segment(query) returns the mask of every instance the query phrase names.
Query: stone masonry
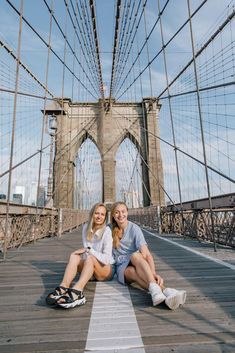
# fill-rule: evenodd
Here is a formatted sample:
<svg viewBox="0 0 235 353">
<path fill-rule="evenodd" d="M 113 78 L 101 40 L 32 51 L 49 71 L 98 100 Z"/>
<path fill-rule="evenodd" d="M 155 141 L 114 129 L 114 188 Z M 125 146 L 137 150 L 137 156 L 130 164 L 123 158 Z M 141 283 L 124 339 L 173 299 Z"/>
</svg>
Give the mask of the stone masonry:
<svg viewBox="0 0 235 353">
<path fill-rule="evenodd" d="M 127 136 L 132 141 L 141 155 L 142 165 L 143 190 L 144 206 L 153 205 L 164 205 L 163 180 L 163 176 L 162 163 L 159 140 L 154 136 L 159 136 L 158 115 L 160 107 L 155 98 L 144 98 L 141 103 L 116 103 L 115 100 L 100 100 L 96 103 L 72 103 L 70 99 L 56 100 L 48 107 L 46 113 L 49 115 L 56 114 L 57 128 L 55 142 L 54 177 L 54 206 L 64 208 L 73 208 L 75 165 L 76 156 L 81 145 L 89 137 L 96 145 L 101 155 L 103 176 L 103 202 L 109 204 L 116 201 L 115 194 L 115 157 L 118 147 Z"/>
</svg>

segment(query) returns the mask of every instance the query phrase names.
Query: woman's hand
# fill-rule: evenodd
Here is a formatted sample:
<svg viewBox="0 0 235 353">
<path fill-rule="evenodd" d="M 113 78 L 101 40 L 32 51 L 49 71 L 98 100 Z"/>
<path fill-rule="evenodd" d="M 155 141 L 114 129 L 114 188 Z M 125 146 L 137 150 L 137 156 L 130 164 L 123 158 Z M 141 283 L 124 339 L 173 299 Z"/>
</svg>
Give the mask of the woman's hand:
<svg viewBox="0 0 235 353">
<path fill-rule="evenodd" d="M 79 255 L 84 254 L 87 250 L 87 248 L 81 248 L 73 252 L 74 255 Z"/>
<path fill-rule="evenodd" d="M 162 287 L 164 283 L 164 281 L 162 277 L 159 275 L 155 273 L 157 272 L 153 273 L 155 279 L 160 287 Z"/>
</svg>

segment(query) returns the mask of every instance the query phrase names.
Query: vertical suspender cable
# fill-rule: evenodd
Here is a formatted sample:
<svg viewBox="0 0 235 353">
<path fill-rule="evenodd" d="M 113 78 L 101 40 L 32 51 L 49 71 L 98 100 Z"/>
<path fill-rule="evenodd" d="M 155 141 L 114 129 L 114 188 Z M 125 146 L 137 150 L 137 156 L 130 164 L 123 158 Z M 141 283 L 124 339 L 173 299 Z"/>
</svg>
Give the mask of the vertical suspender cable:
<svg viewBox="0 0 235 353">
<path fill-rule="evenodd" d="M 194 73 L 195 79 L 196 88 L 197 100 L 198 109 L 200 125 L 201 137 L 202 142 L 203 154 L 205 170 L 207 189 L 209 204 L 210 214 L 211 218 L 212 234 L 214 246 L 214 251 L 216 251 L 216 245 L 214 227 L 214 222 L 212 204 L 210 189 L 209 177 L 207 163 L 207 158 L 205 145 L 204 130 L 202 113 L 201 106 L 199 88 L 198 77 L 196 60 L 195 53 L 194 41 L 192 23 L 191 11 L 190 4 L 190 0 L 187 0 L 187 2 L 189 21 L 190 31 L 191 43 L 193 58 Z"/>
<path fill-rule="evenodd" d="M 52 23 L 53 7 L 53 0 L 51 1 L 50 22 L 49 35 L 48 42 L 47 63 L 46 67 L 46 71 L 45 94 L 44 102 L 43 115 L 42 125 L 41 132 L 41 138 L 40 155 L 39 159 L 38 176 L 37 194 L 36 197 L 36 218 L 38 214 L 39 198 L 40 187 L 41 173 L 42 162 L 43 146 L 45 129 L 46 111 L 47 96 L 48 86 L 49 63 L 50 62 L 51 42 Z M 51 159 L 51 155 L 53 152 L 53 139 L 51 139 L 51 142 L 52 146 L 50 146 L 50 152 L 52 148 L 52 153 L 50 153 L 50 157 Z M 49 172 L 50 174 L 50 170 L 51 162 L 50 160 Z M 52 190 L 50 190 L 51 195 L 52 194 Z M 52 180 L 53 179 L 49 180 L 52 181 Z M 49 186 L 52 187 L 52 185 Z"/>
<path fill-rule="evenodd" d="M 159 203 L 160 208 L 161 206 L 161 198 L 160 181 L 158 165 L 159 157 L 157 142 L 157 140 L 156 138 L 154 139 L 155 145 L 156 157 L 157 167 L 156 171 L 157 181 L 158 195 Z M 146 2 L 145 5 L 143 2 L 144 17 L 145 36 L 146 46 L 148 63 L 150 63 L 149 47 L 148 41 L 147 30 L 146 15 L 145 6 Z M 149 64 L 148 70 L 149 72 L 149 76 L 150 92 L 150 96 L 153 97 L 152 78 L 151 68 L 151 64 Z M 142 0 L 142 2 L 145 1 L 143 0 Z M 160 147 L 160 142 L 159 145 Z"/>
<path fill-rule="evenodd" d="M 64 64 L 63 66 L 62 81 L 62 85 L 61 104 L 62 109 L 61 113 L 63 114 L 64 108 L 64 93 L 65 77 L 65 73 L 66 65 L 65 67 L 66 62 L 67 46 L 67 27 L 68 9 L 68 0 L 66 0 L 66 4 L 65 23 L 65 30 L 63 35 L 64 37 L 64 47 L 63 60 Z M 59 175 L 61 178 L 61 169 L 64 177 L 64 169 L 62 168 L 61 167 L 62 158 L 61 157 L 62 146 L 63 140 L 62 142 L 62 137 L 60 134 L 60 149 L 59 168 Z M 67 173 L 68 173 L 71 167 L 71 166 L 68 160 L 67 163 Z M 67 199 L 66 201 L 68 206 L 68 193 L 66 193 Z M 61 122 L 63 125 L 63 118 Z M 57 200 L 60 201 L 60 200 L 61 199 Z"/>
<path fill-rule="evenodd" d="M 16 67 L 16 74 L 15 85 L 14 100 L 13 113 L 12 126 L 11 147 L 10 154 L 9 169 L 8 190 L 7 194 L 6 213 L 5 233 L 4 250 L 4 260 L 6 259 L 7 245 L 9 229 L 9 207 L 10 199 L 11 187 L 12 175 L 13 155 L 14 151 L 15 133 L 16 119 L 17 99 L 18 95 L 19 77 L 20 62 L 21 50 L 22 30 L 22 26 L 23 10 L 24 0 L 21 0 L 20 7 L 19 27 L 18 38 L 17 58 Z"/>
<path fill-rule="evenodd" d="M 74 162 L 75 161 L 71 161 L 72 135 L 72 121 L 73 111 L 71 111 L 71 115 L 69 121 L 69 161 L 72 162 L 73 162 L 71 168 L 74 170 L 73 168 L 76 168 L 76 165 Z M 76 181 L 76 169 L 75 170 L 75 178 L 74 175 L 74 171 L 72 174 L 73 180 L 72 179 L 73 185 L 73 189 L 72 187 L 73 192 L 72 199 L 72 208 L 76 208 L 76 202 L 75 193 L 77 192 Z M 73 59 L 72 70 L 74 73 L 75 69 L 75 63 L 76 43 L 76 25 L 74 25 L 74 36 L 73 55 Z M 74 76 L 73 74 L 72 79 L 71 95 L 72 103 L 74 100 Z"/>
<path fill-rule="evenodd" d="M 50 157 L 49 160 L 49 174 L 48 179 L 47 198 L 47 203 L 51 202 L 53 193 L 53 154 L 54 140 L 54 136 L 55 135 L 51 134 Z M 48 49 L 47 59 L 46 78 L 46 86 L 48 83 L 49 65 L 50 59 L 49 61 L 51 49 L 51 39 L 52 27 L 53 7 L 53 0 L 51 1 L 50 16 L 50 26 L 49 30 Z M 44 110 L 43 114 L 45 115 L 46 103 L 46 99 L 44 105 Z"/>
<path fill-rule="evenodd" d="M 178 188 L 180 202 L 181 208 L 182 210 L 182 198 L 181 191 L 180 178 L 179 171 L 178 158 L 176 145 L 175 132 L 173 117 L 171 103 L 169 88 L 169 83 L 167 66 L 166 57 L 165 47 L 164 40 L 162 23 L 161 16 L 162 14 L 160 10 L 160 1 L 158 0 L 158 4 L 159 18 L 161 37 L 163 54 L 164 62 L 164 66 L 166 79 L 168 95 L 168 100 L 170 116 L 171 126 L 172 135 L 174 148 L 175 156 L 175 160 L 177 176 Z"/>
<path fill-rule="evenodd" d="M 142 150 L 142 155 L 141 157 L 143 161 L 145 161 L 144 165 L 141 161 L 142 167 L 142 171 L 143 173 L 143 168 L 147 168 L 145 167 L 148 166 L 148 150 L 147 131 L 147 125 L 145 109 L 143 99 L 143 91 L 142 76 L 140 75 L 138 75 L 140 80 L 140 87 L 142 102 L 143 125 L 143 129 L 141 129 L 143 135 L 145 154 L 143 148 Z M 144 198 L 146 198 L 144 195 L 145 192 L 147 194 L 147 199 L 148 197 L 151 204 L 151 196 L 149 193 L 149 183 L 148 181 L 146 185 L 146 178 L 145 180 L 143 175 L 142 177 L 143 179 L 143 186 L 144 184 L 143 193 L 143 206 L 144 204 Z M 138 65 L 139 73 L 141 72 L 140 61 L 140 57 L 138 54 Z M 138 35 L 137 38 L 137 42 L 136 40 L 137 48 L 137 53 L 139 53 L 139 48 L 138 39 Z M 147 190 L 148 188 L 148 192 Z"/>
</svg>

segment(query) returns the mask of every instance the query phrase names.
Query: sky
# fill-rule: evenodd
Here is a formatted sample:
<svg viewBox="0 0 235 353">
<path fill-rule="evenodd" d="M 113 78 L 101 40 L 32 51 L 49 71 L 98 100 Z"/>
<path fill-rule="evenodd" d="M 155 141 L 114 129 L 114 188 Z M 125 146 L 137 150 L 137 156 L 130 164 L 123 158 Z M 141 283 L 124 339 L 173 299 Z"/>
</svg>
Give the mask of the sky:
<svg viewBox="0 0 235 353">
<path fill-rule="evenodd" d="M 179 190 L 177 182 L 176 164 L 174 148 L 174 144 L 181 150 L 191 155 L 193 159 L 179 152 L 178 159 L 183 200 L 187 200 L 205 197 L 207 193 L 204 167 L 194 159 L 203 160 L 202 140 L 197 98 L 196 94 L 178 95 L 191 90 L 195 90 L 195 76 L 192 64 L 170 87 L 170 95 L 177 95 L 168 101 L 166 92 L 161 96 L 161 92 L 166 89 L 167 83 L 172 81 L 192 57 L 192 52 L 189 25 L 186 25 L 171 41 L 172 37 L 188 18 L 187 0 L 169 0 L 161 18 L 163 31 L 164 43 L 169 43 L 166 48 L 167 77 L 165 69 L 160 27 L 158 23 L 152 32 L 138 59 L 138 53 L 156 22 L 158 11 L 157 0 L 148 0 L 125 67 L 118 66 L 115 96 L 118 101 L 141 101 L 143 97 L 153 96 L 160 97 L 161 110 L 159 116 L 159 124 L 161 140 L 161 150 L 164 168 L 164 186 L 175 202 L 179 202 Z M 208 46 L 197 59 L 198 80 L 201 88 L 218 86 L 218 88 L 203 91 L 200 96 L 208 165 L 231 179 L 235 179 L 235 152 L 234 85 L 230 85 L 234 80 L 234 19 L 221 32 Z M 97 96 L 88 66 L 94 64 L 92 56 L 84 55 L 69 18 L 66 23 L 64 0 L 47 1 L 48 6 L 54 5 L 54 15 L 74 50 L 75 57 L 67 45 L 64 55 L 64 37 L 53 21 L 51 41 L 54 54 L 50 54 L 48 77 L 46 73 L 48 49 L 41 40 L 24 22 L 22 27 L 21 60 L 35 76 L 56 97 L 64 96 L 80 102 L 97 101 Z M 16 128 L 13 156 L 13 165 L 19 163 L 40 149 L 41 140 L 43 99 L 37 98 L 45 96 L 45 89 L 21 68 L 20 72 L 19 91 L 26 93 L 26 96 L 19 96 L 17 101 Z M 9 168 L 14 96 L 10 91 L 15 90 L 15 78 L 16 62 L 2 46 L 0 50 L 0 136 L 1 174 Z M 235 0 L 209 0 L 204 3 L 202 0 L 191 0 L 191 13 L 204 4 L 192 20 L 195 49 L 197 51 L 202 47 L 233 10 L 235 4 Z M 102 72 L 106 98 L 109 94 L 115 21 L 116 0 L 96 0 L 95 4 Z M 19 17 L 7 1 L 1 0 L 0 5 L 0 40 L 17 54 Z M 24 0 L 23 15 L 41 37 L 48 41 L 49 35 L 49 12 L 44 1 Z M 12 193 L 19 182 L 26 186 L 38 179 L 39 154 L 38 154 L 14 170 L 12 182 Z M 234 183 L 209 169 L 210 187 L 213 195 L 234 192 Z M 135 147 L 127 140 L 128 154 L 124 161 L 122 152 L 117 155 L 121 170 L 117 173 L 127 173 L 126 165 L 135 159 Z M 45 148 L 42 157 L 41 183 L 46 187 L 49 167 L 49 148 Z M 0 193 L 6 193 L 8 174 L 0 178 Z M 95 179 L 100 181 L 99 155 L 94 159 L 97 169 L 90 174 L 99 176 Z M 140 9 L 144 2 L 145 1 L 129 1 L 134 14 L 140 3 Z M 82 150 L 95 154 L 91 141 L 88 147 L 81 149 L 79 157 L 83 161 Z M 43 146 L 50 144 L 50 136 L 44 127 Z M 128 182 L 118 186 L 117 194 L 128 187 Z M 19 10 L 21 1 L 11 0 L 11 4 Z M 65 61 L 70 70 L 64 70 L 58 57 Z M 92 185 L 92 176 L 87 175 L 85 179 L 88 184 Z M 78 16 L 78 23 L 88 33 L 84 24 Z M 161 10 L 167 1 L 161 0 L 160 4 Z M 72 14 L 71 3 L 76 4 L 75 0 L 68 2 Z M 149 68 L 145 66 L 156 56 Z M 123 40 L 123 45 L 130 45 L 130 36 L 129 43 Z M 122 11 L 128 2 L 123 1 Z M 141 79 L 137 77 L 142 70 Z M 30 93 L 36 97 L 28 97 Z M 79 4 L 86 4 L 83 0 Z M 137 63 L 131 68 L 134 61 Z"/>
</svg>

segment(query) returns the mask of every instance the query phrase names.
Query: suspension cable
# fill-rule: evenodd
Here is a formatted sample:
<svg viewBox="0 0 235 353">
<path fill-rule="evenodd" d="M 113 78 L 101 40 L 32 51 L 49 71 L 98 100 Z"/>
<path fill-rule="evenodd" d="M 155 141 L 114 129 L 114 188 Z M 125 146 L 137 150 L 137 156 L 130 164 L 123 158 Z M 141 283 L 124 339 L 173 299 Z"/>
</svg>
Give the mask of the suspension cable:
<svg viewBox="0 0 235 353">
<path fill-rule="evenodd" d="M 226 19 L 220 26 L 213 34 L 205 44 L 196 52 L 195 53 L 195 58 L 197 58 L 208 46 L 221 32 L 227 24 L 229 24 L 235 15 L 235 8 L 231 13 Z M 193 62 L 194 59 L 192 57 L 190 60 L 177 75 L 169 84 L 169 87 L 180 77 Z M 159 99 L 167 90 L 168 87 L 166 87 L 158 96 L 157 98 Z M 232 82 L 227 85 L 231 85 L 235 83 L 234 82 Z M 191 18 L 192 18 L 194 14 L 195 13 L 191 14 Z M 215 86 L 213 87 L 212 85 L 212 89 L 217 87 Z M 195 90 L 191 93 L 195 93 L 196 92 Z"/>
<path fill-rule="evenodd" d="M 99 51 L 100 53 L 99 47 L 97 30 L 96 21 L 94 0 L 90 0 L 90 5 L 91 15 L 93 27 L 94 37 L 95 41 L 95 45 L 97 60 L 98 65 L 99 77 L 100 91 L 102 99 L 104 99 L 104 88 L 102 76 L 102 72 L 100 58 Z"/>
<path fill-rule="evenodd" d="M 148 63 L 141 71 L 140 73 L 132 82 L 117 98 L 117 100 L 121 98 L 130 88 L 136 81 L 138 79 L 139 75 L 142 75 L 147 69 L 156 59 L 162 52 L 163 50 L 163 48 L 161 48 Z M 180 27 L 171 37 L 165 45 L 165 48 L 168 47 L 168 46 L 172 41 L 182 30 L 187 24 L 188 24 L 189 20 L 188 18 Z M 196 14 L 208 0 L 204 0 L 197 8 L 192 14 L 191 17 L 193 18 Z M 124 82 L 123 82 L 118 91 L 123 87 Z M 117 91 L 116 95 L 118 93 Z"/>
<path fill-rule="evenodd" d="M 116 17 L 115 30 L 114 37 L 113 50 L 112 65 L 111 74 L 110 87 L 109 100 L 109 104 L 110 104 L 112 96 L 113 87 L 114 75 L 116 60 L 117 43 L 119 30 L 119 25 L 121 6 L 121 0 L 117 0 L 116 9 Z"/>
<path fill-rule="evenodd" d="M 169 97 L 168 101 L 170 116 L 171 126 L 171 130 L 174 148 L 175 163 L 177 175 L 178 190 L 180 203 L 182 210 L 182 200 L 181 187 L 179 170 L 178 157 L 176 145 L 175 130 L 173 117 L 171 101 Z M 165 48 L 164 39 L 163 29 L 161 17 L 160 12 L 160 1 L 158 0 L 159 21 L 160 25 L 161 38 L 163 51 L 163 53 L 164 66 L 166 81 L 167 87 L 169 86 L 169 82 L 167 65 Z M 169 87 L 168 90 L 168 96 L 170 97 L 169 91 Z"/>
</svg>

